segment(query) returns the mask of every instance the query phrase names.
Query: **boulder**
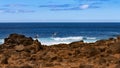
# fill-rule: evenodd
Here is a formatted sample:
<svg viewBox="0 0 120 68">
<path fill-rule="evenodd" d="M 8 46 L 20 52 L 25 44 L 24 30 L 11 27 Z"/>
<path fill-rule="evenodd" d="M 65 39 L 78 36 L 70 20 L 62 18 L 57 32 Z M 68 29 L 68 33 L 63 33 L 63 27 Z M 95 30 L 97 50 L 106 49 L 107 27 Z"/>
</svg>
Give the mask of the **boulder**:
<svg viewBox="0 0 120 68">
<path fill-rule="evenodd" d="M 72 48 L 76 48 L 81 47 L 84 45 L 84 41 L 82 39 L 81 41 L 73 42 L 68 45 Z"/>
<path fill-rule="evenodd" d="M 25 46 L 26 45 L 31 45 L 33 43 L 33 39 L 30 37 L 25 37 L 24 35 L 16 34 L 10 34 L 8 38 L 5 38 L 4 43 L 4 44 L 11 45 L 20 45 L 21 44 Z"/>
<path fill-rule="evenodd" d="M 34 40 L 32 46 L 33 44 L 33 46 L 35 49 L 35 51 L 40 51 L 38 50 L 42 49 L 42 45 L 41 44 L 38 40 Z"/>
<path fill-rule="evenodd" d="M 4 43 L 1 47 L 1 49 L 3 45 L 3 48 L 11 49 L 15 48 L 13 49 L 19 52 L 24 51 L 26 51 L 32 53 L 36 53 L 38 51 L 43 48 L 41 44 L 38 40 L 34 40 L 30 37 L 27 37 L 23 35 L 17 34 L 10 34 L 8 38 L 5 38 Z"/>
</svg>

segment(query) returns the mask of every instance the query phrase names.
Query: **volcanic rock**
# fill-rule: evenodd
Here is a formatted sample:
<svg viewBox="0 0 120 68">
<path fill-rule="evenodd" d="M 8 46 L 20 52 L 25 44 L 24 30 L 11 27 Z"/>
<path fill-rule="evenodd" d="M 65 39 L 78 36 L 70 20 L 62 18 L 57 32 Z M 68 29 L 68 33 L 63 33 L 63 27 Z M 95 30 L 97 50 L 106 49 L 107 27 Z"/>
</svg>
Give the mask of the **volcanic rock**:
<svg viewBox="0 0 120 68">
<path fill-rule="evenodd" d="M 25 47 L 24 45 L 17 45 L 19 46 L 15 46 L 15 50 L 18 51 L 22 51 L 26 48 Z"/>
<path fill-rule="evenodd" d="M 73 42 L 69 44 L 58 44 L 49 46 L 43 45 L 36 39 L 37 40 L 33 40 L 31 37 L 27 37 L 23 35 L 17 34 L 10 34 L 8 38 L 5 38 L 4 44 L 1 44 L 0 47 L 0 68 L 119 68 L 120 66 L 120 36 L 119 36 L 115 38 L 111 38 L 97 41 L 98 42 L 92 43 L 85 43 L 82 41 Z"/>
<path fill-rule="evenodd" d="M 24 35 L 16 34 L 10 34 L 8 38 L 5 38 L 4 43 L 5 44 L 10 45 L 8 46 L 16 45 L 20 45 L 21 44 L 25 46 L 25 45 L 29 45 L 33 44 L 33 39 L 30 37 L 25 37 Z"/>
<path fill-rule="evenodd" d="M 4 55 L 0 55 L 0 64 L 8 64 L 8 57 Z"/>
</svg>

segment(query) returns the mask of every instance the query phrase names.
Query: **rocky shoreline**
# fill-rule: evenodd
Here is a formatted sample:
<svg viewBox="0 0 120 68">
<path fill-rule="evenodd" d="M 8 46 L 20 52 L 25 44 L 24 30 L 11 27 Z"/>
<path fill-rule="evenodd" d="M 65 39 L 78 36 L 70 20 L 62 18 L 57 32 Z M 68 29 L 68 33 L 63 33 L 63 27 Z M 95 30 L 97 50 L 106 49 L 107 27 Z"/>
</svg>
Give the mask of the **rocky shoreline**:
<svg viewBox="0 0 120 68">
<path fill-rule="evenodd" d="M 38 40 L 34 40 L 30 37 L 27 37 L 23 35 L 15 34 L 10 34 L 8 38 L 5 38 L 4 43 L 0 45 L 0 68 L 120 68 L 120 36 L 116 37 L 117 38 L 112 38 L 105 40 L 100 40 L 94 43 L 84 43 L 83 41 L 73 42 L 69 44 L 61 44 L 49 46 L 41 45 L 41 44 Z"/>
</svg>

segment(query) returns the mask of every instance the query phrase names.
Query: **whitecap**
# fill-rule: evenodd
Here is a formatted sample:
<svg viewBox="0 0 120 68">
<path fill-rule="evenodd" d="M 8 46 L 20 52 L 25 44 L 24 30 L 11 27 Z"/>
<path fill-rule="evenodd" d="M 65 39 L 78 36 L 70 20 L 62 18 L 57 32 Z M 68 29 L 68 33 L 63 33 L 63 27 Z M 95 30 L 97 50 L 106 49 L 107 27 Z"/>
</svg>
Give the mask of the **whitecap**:
<svg viewBox="0 0 120 68">
<path fill-rule="evenodd" d="M 0 39 L 0 44 L 3 44 L 4 43 L 4 39 Z"/>
<path fill-rule="evenodd" d="M 93 40 L 97 38 L 95 37 L 86 37 L 86 39 L 88 39 Z"/>
<path fill-rule="evenodd" d="M 82 36 L 78 36 L 76 37 L 58 37 L 52 38 L 53 40 L 58 41 L 71 41 L 69 40 L 73 41 L 72 40 L 74 41 L 83 40 L 83 37 Z"/>
</svg>

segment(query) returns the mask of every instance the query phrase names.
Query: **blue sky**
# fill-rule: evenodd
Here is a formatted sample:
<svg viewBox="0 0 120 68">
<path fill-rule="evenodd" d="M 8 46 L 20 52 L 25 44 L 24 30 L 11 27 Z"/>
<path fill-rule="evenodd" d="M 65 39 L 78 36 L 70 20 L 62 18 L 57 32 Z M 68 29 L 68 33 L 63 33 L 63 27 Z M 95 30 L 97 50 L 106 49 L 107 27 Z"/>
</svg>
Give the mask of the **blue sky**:
<svg viewBox="0 0 120 68">
<path fill-rule="evenodd" d="M 120 0 L 42 0 L 44 1 L 40 0 L 0 0 L 0 22 L 120 22 Z"/>
</svg>

